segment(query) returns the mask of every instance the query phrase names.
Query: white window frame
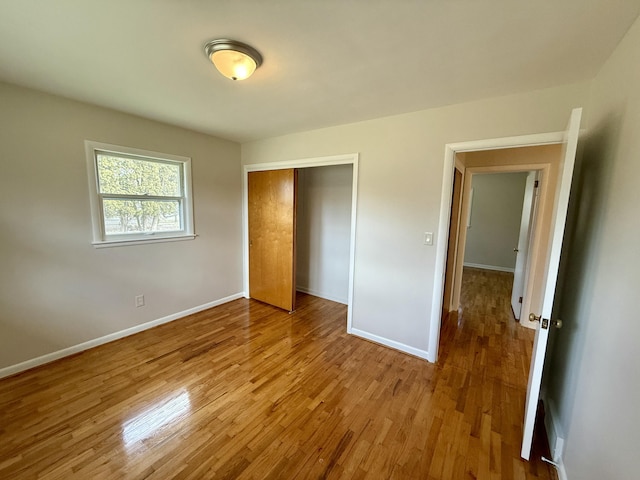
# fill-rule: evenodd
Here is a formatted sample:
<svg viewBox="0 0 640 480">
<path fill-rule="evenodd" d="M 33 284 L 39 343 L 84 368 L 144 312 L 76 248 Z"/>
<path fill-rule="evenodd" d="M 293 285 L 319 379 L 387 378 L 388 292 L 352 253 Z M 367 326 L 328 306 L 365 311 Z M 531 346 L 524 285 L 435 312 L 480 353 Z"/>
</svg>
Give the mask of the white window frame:
<svg viewBox="0 0 640 480">
<path fill-rule="evenodd" d="M 193 205 L 191 167 L 191 158 L 127 147 L 85 140 L 85 146 L 89 187 L 93 239 L 92 243 L 96 248 L 153 243 L 194 239 L 195 235 L 193 219 Z M 102 196 L 99 192 L 99 182 L 97 164 L 97 153 L 104 153 L 144 160 L 180 164 L 182 168 L 183 197 L 170 197 L 179 199 L 182 209 L 182 227 L 181 231 L 124 234 L 118 235 L 106 235 L 102 203 Z M 131 198 L 145 198 L 160 199 L 165 197 L 152 197 L 131 195 Z"/>
</svg>

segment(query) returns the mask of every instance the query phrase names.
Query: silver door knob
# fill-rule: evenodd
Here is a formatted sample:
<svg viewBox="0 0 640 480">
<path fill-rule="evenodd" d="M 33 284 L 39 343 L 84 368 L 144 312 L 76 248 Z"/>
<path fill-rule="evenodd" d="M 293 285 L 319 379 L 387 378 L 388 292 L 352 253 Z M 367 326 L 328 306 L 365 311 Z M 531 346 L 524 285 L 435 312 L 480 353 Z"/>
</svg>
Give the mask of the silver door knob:
<svg viewBox="0 0 640 480">
<path fill-rule="evenodd" d="M 534 313 L 530 313 L 529 318 L 529 320 L 533 322 L 533 321 L 537 321 L 539 322 L 541 318 L 540 316 L 536 316 Z"/>
<path fill-rule="evenodd" d="M 563 323 L 561 319 L 552 319 L 551 322 L 551 324 L 555 327 L 559 329 L 562 328 Z"/>
</svg>

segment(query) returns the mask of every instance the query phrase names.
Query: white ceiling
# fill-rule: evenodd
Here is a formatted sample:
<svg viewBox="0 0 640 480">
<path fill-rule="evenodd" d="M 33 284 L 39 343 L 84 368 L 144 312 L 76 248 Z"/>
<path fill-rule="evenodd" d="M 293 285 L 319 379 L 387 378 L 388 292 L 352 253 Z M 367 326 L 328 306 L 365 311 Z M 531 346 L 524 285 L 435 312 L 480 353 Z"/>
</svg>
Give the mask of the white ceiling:
<svg viewBox="0 0 640 480">
<path fill-rule="evenodd" d="M 245 141 L 489 97 L 565 84 L 592 78 L 640 12 L 639 0 L 157 0 L 0 0 L 0 80 L 22 85 L 235 140 Z M 203 46 L 209 40 L 225 36 L 251 44 L 263 54 L 264 64 L 250 79 L 235 83 L 219 75 L 203 53 Z"/>
</svg>

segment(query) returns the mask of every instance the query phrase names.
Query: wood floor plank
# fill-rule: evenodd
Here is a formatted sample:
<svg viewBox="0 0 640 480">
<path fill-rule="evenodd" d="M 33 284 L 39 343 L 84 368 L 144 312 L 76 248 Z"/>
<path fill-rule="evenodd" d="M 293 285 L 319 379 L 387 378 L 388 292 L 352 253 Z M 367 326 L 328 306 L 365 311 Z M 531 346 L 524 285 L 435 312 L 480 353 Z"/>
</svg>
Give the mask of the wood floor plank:
<svg viewBox="0 0 640 480">
<path fill-rule="evenodd" d="M 550 466 L 538 460 L 542 447 L 538 436 L 531 463 L 519 459 L 526 381 L 534 333 L 513 322 L 509 302 L 510 275 L 465 268 L 463 283 L 463 308 L 443 321 L 440 358 L 437 365 L 346 334 L 346 306 L 299 293 L 296 313 L 290 314 L 256 301 L 240 299 L 52 363 L 0 381 L 0 478 L 21 479 L 308 479 L 556 479 Z"/>
</svg>

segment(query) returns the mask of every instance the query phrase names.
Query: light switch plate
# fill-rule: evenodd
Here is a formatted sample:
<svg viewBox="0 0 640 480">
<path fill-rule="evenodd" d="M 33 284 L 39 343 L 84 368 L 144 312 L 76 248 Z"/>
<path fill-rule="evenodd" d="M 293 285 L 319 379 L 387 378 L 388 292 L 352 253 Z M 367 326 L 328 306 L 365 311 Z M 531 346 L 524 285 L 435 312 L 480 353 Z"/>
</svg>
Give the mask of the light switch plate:
<svg viewBox="0 0 640 480">
<path fill-rule="evenodd" d="M 433 233 L 431 232 L 425 232 L 424 235 L 424 244 L 432 246 L 433 244 Z"/>
</svg>

